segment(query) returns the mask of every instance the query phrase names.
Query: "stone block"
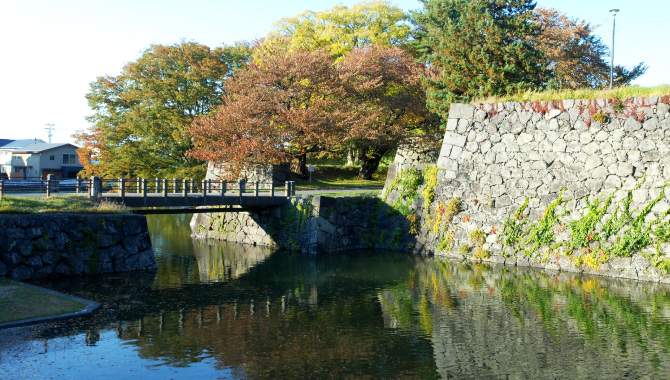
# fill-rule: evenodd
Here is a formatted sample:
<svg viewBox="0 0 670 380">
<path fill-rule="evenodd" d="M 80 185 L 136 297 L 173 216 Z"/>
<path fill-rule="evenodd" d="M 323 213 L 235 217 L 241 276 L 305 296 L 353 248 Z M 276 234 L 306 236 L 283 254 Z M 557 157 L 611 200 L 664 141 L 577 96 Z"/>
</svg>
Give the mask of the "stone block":
<svg viewBox="0 0 670 380">
<path fill-rule="evenodd" d="M 33 277 L 33 270 L 25 266 L 21 265 L 20 265 L 12 269 L 10 276 L 13 280 L 19 281 L 23 281 L 29 279 Z"/>
<path fill-rule="evenodd" d="M 10 239 L 22 239 L 26 237 L 25 230 L 22 228 L 7 228 L 5 231 L 6 237 Z"/>
<path fill-rule="evenodd" d="M 453 132 L 449 131 L 445 131 L 444 139 L 443 144 L 446 144 L 455 146 L 464 147 L 467 141 L 467 137 L 463 135 Z"/>
<path fill-rule="evenodd" d="M 469 119 L 473 117 L 476 109 L 473 105 L 468 104 L 456 103 L 451 103 L 449 111 L 449 119 Z"/>
<path fill-rule="evenodd" d="M 458 119 L 452 118 L 448 120 L 446 127 L 446 131 L 456 131 L 458 124 Z"/>
</svg>

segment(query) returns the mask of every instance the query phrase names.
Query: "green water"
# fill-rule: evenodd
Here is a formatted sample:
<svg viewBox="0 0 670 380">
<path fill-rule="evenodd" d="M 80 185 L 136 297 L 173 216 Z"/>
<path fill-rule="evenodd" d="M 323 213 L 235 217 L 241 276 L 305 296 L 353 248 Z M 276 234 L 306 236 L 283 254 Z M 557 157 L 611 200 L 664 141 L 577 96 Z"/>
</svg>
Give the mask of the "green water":
<svg viewBox="0 0 670 380">
<path fill-rule="evenodd" d="M 571 379 L 670 378 L 670 296 L 667 288 L 652 284 L 516 269 L 417 257 L 405 254 L 369 251 L 321 255 L 315 258 L 257 247 L 192 240 L 188 235 L 188 216 L 149 216 L 149 222 L 159 267 L 158 273 L 126 274 L 46 282 L 39 284 L 98 301 L 104 307 L 90 318 L 0 332 L 0 379 L 38 378 L 87 379 L 241 378 L 434 379 Z"/>
</svg>

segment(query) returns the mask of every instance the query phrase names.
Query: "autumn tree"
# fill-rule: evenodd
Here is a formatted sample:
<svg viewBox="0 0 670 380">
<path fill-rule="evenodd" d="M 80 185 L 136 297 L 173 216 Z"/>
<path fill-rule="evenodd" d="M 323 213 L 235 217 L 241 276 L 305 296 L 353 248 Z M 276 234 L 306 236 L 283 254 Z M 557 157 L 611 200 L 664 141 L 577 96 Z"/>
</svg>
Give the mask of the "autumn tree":
<svg viewBox="0 0 670 380">
<path fill-rule="evenodd" d="M 385 152 L 413 138 L 412 144 L 427 143 L 432 135 L 437 132 L 439 123 L 438 117 L 426 108 L 426 95 L 421 82 L 424 69 L 416 64 L 406 52 L 398 48 L 386 48 L 376 45 L 352 50 L 337 68 L 347 94 L 342 108 L 346 110 L 345 129 L 346 133 L 341 140 L 362 149 L 360 179 L 370 180 Z"/>
<path fill-rule="evenodd" d="M 538 25 L 533 22 L 533 10 L 536 4 L 530 0 L 422 0 L 424 8 L 422 12 L 413 12 L 413 21 L 416 26 L 414 46 L 433 67 L 435 74 L 426 78 L 428 106 L 445 120 L 448 115 L 449 104 L 458 101 L 468 101 L 474 98 L 503 94 L 520 90 L 540 88 L 546 81 L 548 73 L 543 55 L 529 40 L 540 31 Z"/>
<path fill-rule="evenodd" d="M 305 171 L 306 152 L 340 151 L 353 145 L 365 150 L 360 178 L 369 179 L 377 168 L 384 152 L 404 141 L 410 136 L 420 136 L 437 128 L 437 119 L 425 108 L 425 96 L 421 84 L 421 68 L 400 49 L 372 46 L 352 50 L 339 64 L 323 50 L 290 52 L 279 45 L 268 51 L 268 45 L 262 45 L 263 52 L 254 54 L 259 59 L 254 59 L 246 69 L 225 83 L 223 104 L 206 116 L 196 119 L 189 129 L 195 144 L 190 154 L 197 159 L 228 163 L 232 179 L 247 165 L 281 163 L 298 158 L 298 175 Z"/>
<path fill-rule="evenodd" d="M 188 129 L 194 145 L 190 152 L 190 156 L 200 160 L 227 163 L 229 179 L 235 179 L 247 165 L 288 163 L 292 158 L 298 158 L 297 174 L 306 174 L 305 161 L 307 152 L 314 152 L 335 144 L 342 128 L 340 102 L 344 94 L 333 66 L 333 60 L 322 50 L 288 52 L 281 47 L 264 45 L 262 53 L 257 53 L 246 69 L 241 71 L 233 78 L 224 83 L 222 104 L 209 114 L 195 120 Z"/>
<path fill-rule="evenodd" d="M 535 11 L 535 22 L 541 27 L 541 32 L 531 38 L 539 50 L 544 52 L 553 75 L 548 83 L 548 87 L 576 89 L 581 88 L 602 88 L 609 85 L 610 64 L 607 59 L 609 55 L 609 50 L 600 37 L 592 33 L 596 27 L 588 23 L 574 19 L 554 9 L 539 8 Z M 627 85 L 647 70 L 643 62 L 631 68 L 624 67 L 617 65 L 614 69 L 614 82 L 616 86 Z"/>
<path fill-rule="evenodd" d="M 174 45 L 153 45 L 144 51 L 137 61 L 127 64 L 118 76 L 102 76 L 90 85 L 90 92 L 85 96 L 94 114 L 86 119 L 93 125 L 88 131 L 80 131 L 74 136 L 83 146 L 80 153 L 86 173 L 105 176 L 178 177 L 200 177 L 205 175 L 204 163 L 185 154 L 192 146 L 191 139 L 185 135 L 185 127 L 195 118 L 206 113 L 221 103 L 224 79 L 247 60 L 249 49 L 244 45 L 239 45 L 214 49 L 194 42 L 183 42 Z M 88 159 L 93 154 L 98 162 L 91 163 Z"/>
<path fill-rule="evenodd" d="M 290 50 L 312 50 L 323 49 L 331 56 L 340 59 L 356 48 L 360 48 L 369 45 L 381 45 L 386 47 L 402 45 L 408 41 L 410 34 L 410 27 L 406 22 L 407 16 L 402 9 L 382 0 L 360 2 L 350 8 L 340 5 L 324 11 L 307 11 L 294 17 L 284 18 L 275 24 L 274 28 L 270 35 L 270 40 L 278 36 L 290 36 L 286 41 Z"/>
</svg>

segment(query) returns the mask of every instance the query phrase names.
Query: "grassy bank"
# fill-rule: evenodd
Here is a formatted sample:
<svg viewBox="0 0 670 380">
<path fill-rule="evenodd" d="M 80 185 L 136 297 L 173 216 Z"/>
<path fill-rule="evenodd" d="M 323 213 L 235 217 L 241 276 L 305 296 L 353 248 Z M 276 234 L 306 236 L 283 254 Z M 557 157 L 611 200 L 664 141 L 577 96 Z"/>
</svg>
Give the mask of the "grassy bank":
<svg viewBox="0 0 670 380">
<path fill-rule="evenodd" d="M 482 103 L 513 102 L 526 102 L 577 99 L 624 99 L 636 97 L 661 97 L 670 96 L 670 85 L 660 85 L 662 86 L 650 87 L 627 86 L 615 88 L 611 90 L 607 89 L 598 90 L 590 89 L 564 90 L 557 90 L 537 92 L 538 91 L 528 91 L 501 97 L 491 97 L 472 100 L 471 104 L 476 105 Z"/>
<path fill-rule="evenodd" d="M 315 170 L 312 174 L 312 180 L 310 184 L 309 179 L 296 179 L 296 186 L 298 190 L 310 190 L 333 189 L 379 187 L 384 185 L 388 168 L 386 167 L 380 167 L 374 175 L 372 180 L 364 180 L 358 179 L 359 167 L 352 166 L 332 165 L 315 165 Z"/>
<path fill-rule="evenodd" d="M 63 314 L 76 312 L 86 307 L 85 303 L 77 301 L 16 282 L 0 278 L 0 323 L 10 322 L 35 318 L 60 315 Z"/>
<path fill-rule="evenodd" d="M 68 196 L 53 196 L 49 198 L 43 197 L 19 197 L 3 196 L 0 200 L 0 213 L 19 213 L 23 214 L 30 213 L 130 213 L 129 209 L 121 205 L 103 201 L 92 201 L 86 196 L 81 196 L 72 195 Z"/>
</svg>

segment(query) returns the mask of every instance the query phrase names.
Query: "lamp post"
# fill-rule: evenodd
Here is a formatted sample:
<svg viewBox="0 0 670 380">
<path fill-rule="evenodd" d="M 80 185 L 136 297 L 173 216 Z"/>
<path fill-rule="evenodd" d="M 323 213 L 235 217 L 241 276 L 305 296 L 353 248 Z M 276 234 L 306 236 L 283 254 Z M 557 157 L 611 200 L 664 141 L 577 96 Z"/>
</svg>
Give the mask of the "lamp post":
<svg viewBox="0 0 670 380">
<path fill-rule="evenodd" d="M 611 52 L 610 73 L 610 78 L 609 88 L 612 89 L 613 87 L 613 68 L 614 52 L 614 48 L 615 26 L 615 18 L 618 11 L 619 13 L 619 9 L 611 9 L 610 11 L 613 17 L 612 30 L 612 47 Z"/>
</svg>

